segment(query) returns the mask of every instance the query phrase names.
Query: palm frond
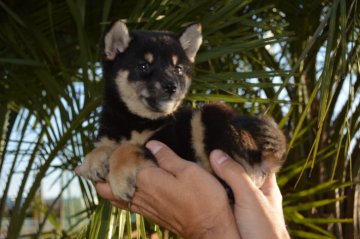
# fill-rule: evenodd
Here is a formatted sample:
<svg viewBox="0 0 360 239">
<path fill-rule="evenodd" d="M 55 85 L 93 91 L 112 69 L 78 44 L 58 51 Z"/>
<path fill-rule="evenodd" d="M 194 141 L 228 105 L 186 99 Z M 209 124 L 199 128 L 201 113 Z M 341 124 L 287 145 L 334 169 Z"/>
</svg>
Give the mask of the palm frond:
<svg viewBox="0 0 360 239">
<path fill-rule="evenodd" d="M 293 237 L 300 238 L 357 238 L 360 234 L 360 217 L 358 203 L 360 168 L 359 145 L 360 84 L 359 75 L 359 0 L 309 1 L 281 1 L 239 0 L 221 1 L 209 0 L 187 1 L 152 0 L 128 1 L 0 1 L 0 187 L 2 191 L 0 202 L 0 235 L 6 234 L 6 238 L 18 238 L 30 209 L 34 209 L 44 217 L 33 237 L 40 238 L 46 222 L 50 220 L 56 229 L 56 235 L 66 238 L 122 238 L 125 234 L 129 239 L 133 230 L 138 231 L 138 238 L 145 238 L 151 233 L 156 233 L 164 239 L 167 231 L 127 212 L 112 208 L 109 203 L 98 199 L 91 184 L 74 176 L 72 171 L 90 149 L 96 137 L 98 115 L 101 102 L 100 43 L 103 32 L 112 21 L 119 18 L 125 20 L 131 29 L 149 29 L 178 31 L 187 23 L 197 21 L 203 25 L 205 40 L 196 61 L 196 75 L 187 101 L 195 106 L 211 101 L 228 102 L 242 114 L 270 114 L 278 121 L 289 139 L 288 160 L 278 179 L 284 195 L 284 211 Z M 40 199 L 42 185 L 53 175 L 68 175 L 55 179 L 54 184 L 63 183 L 60 191 L 51 197 L 62 201 L 66 191 L 76 184 L 84 207 L 72 213 L 69 225 L 60 229 L 63 222 L 54 215 L 55 202 L 47 207 Z M 10 197 L 15 197 L 10 216 L 7 204 Z M 89 222 L 89 227 L 83 227 L 84 222 Z"/>
</svg>

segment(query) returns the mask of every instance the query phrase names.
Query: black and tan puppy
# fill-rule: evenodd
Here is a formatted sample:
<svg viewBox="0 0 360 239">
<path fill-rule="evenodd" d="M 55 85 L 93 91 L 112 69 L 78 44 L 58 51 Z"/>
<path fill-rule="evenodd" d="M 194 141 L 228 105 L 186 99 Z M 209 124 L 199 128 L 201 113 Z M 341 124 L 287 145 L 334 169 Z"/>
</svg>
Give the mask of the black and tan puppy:
<svg viewBox="0 0 360 239">
<path fill-rule="evenodd" d="M 195 162 L 211 172 L 209 161 L 209 153 L 214 149 L 221 149 L 242 165 L 257 185 L 261 186 L 265 177 L 268 173 L 277 171 L 283 164 L 286 145 L 284 136 L 272 119 L 241 116 L 224 104 L 208 104 L 199 109 L 181 108 L 180 106 L 190 86 L 195 56 L 202 42 L 201 26 L 197 24 L 191 25 L 179 35 L 167 32 L 151 32 L 139 31 L 129 32 L 124 22 L 116 21 L 104 37 L 104 51 L 103 72 L 105 80 L 105 92 L 98 139 L 95 145 L 95 149 L 88 154 L 79 170 L 80 175 L 95 181 L 105 180 L 109 182 L 114 195 L 119 199 L 130 200 L 135 190 L 136 175 L 140 168 L 154 166 L 155 162 L 152 155 L 143 147 L 148 140 L 155 139 L 161 141 L 169 146 L 182 158 Z"/>
</svg>

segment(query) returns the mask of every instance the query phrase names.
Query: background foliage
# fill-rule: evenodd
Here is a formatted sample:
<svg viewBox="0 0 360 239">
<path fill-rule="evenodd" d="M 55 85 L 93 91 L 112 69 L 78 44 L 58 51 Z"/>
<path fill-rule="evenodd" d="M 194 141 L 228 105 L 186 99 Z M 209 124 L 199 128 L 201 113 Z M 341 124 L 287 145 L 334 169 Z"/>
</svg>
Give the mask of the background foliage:
<svg viewBox="0 0 360 239">
<path fill-rule="evenodd" d="M 150 29 L 180 31 L 182 26 L 188 22 L 197 21 L 203 25 L 204 43 L 197 58 L 196 75 L 187 102 L 195 107 L 203 102 L 226 101 L 243 114 L 267 114 L 273 116 L 280 124 L 289 139 L 288 161 L 278 178 L 284 197 L 284 211 L 292 238 L 360 238 L 360 179 L 359 117 L 360 109 L 359 83 L 359 0 L 294 0 L 290 1 L 270 0 L 228 0 L 224 1 L 206 0 L 189 1 L 151 0 L 126 1 L 58 0 L 0 1 L 0 204 L 0 237 L 19 238 L 28 216 L 39 218 L 34 238 L 114 238 L 131 237 L 132 231 L 138 230 L 138 238 L 148 237 L 153 232 L 164 238 L 170 237 L 167 232 L 138 216 L 112 208 L 107 202 L 99 202 L 90 184 L 73 175 L 73 169 L 91 148 L 95 138 L 102 88 L 99 44 L 104 30 L 113 19 L 125 19 L 130 29 Z M 63 214 L 57 215 L 56 205 L 63 202 L 66 192 L 80 195 L 86 208 L 65 218 Z M 41 191 L 44 185 L 62 185 L 56 194 Z M 55 199 L 50 204 L 44 202 L 43 195 Z M 51 234 L 45 233 L 48 223 L 52 226 Z M 9 208 L 8 201 L 13 198 L 13 205 Z"/>
</svg>

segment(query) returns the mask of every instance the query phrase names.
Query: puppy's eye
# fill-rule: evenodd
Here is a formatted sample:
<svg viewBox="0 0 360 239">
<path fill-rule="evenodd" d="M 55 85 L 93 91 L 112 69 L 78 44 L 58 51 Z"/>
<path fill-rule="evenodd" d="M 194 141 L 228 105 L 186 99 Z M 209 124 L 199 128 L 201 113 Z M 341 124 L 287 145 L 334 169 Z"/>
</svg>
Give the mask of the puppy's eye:
<svg viewBox="0 0 360 239">
<path fill-rule="evenodd" d="M 150 70 L 150 65 L 148 63 L 144 62 L 145 63 L 141 63 L 137 65 L 136 66 L 136 70 L 142 73 L 148 73 Z"/>
<path fill-rule="evenodd" d="M 182 65 L 176 65 L 175 68 L 175 73 L 179 75 L 183 75 L 183 72 L 184 70 Z"/>
</svg>

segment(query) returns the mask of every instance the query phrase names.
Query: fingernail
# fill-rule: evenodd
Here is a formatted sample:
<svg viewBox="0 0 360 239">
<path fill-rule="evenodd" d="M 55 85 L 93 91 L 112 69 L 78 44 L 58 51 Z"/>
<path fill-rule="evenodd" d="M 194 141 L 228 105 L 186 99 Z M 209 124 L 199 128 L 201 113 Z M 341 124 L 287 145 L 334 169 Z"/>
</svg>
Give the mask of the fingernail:
<svg viewBox="0 0 360 239">
<path fill-rule="evenodd" d="M 150 141 L 146 144 L 146 148 L 148 148 L 152 153 L 153 154 L 155 155 L 163 146 L 162 144 L 156 141 Z"/>
<path fill-rule="evenodd" d="M 223 163 L 223 162 L 229 158 L 228 155 L 223 152 L 224 151 L 218 150 L 214 150 L 211 154 L 211 159 L 215 161 L 215 163 L 219 164 L 219 165 Z"/>
</svg>

